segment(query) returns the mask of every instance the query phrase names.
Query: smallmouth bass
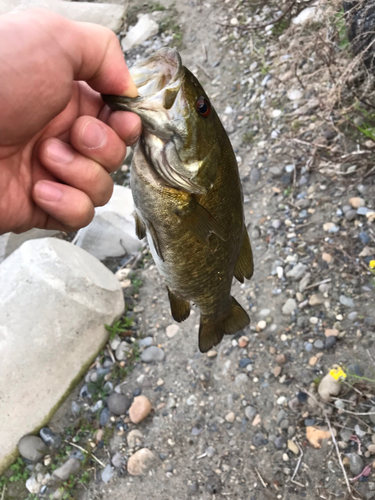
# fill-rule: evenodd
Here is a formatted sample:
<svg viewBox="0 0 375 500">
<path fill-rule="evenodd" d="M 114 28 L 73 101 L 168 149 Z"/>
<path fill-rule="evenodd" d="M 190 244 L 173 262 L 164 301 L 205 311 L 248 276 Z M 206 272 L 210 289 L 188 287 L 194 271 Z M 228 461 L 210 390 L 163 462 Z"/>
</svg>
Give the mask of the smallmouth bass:
<svg viewBox="0 0 375 500">
<path fill-rule="evenodd" d="M 180 323 L 190 315 L 190 301 L 200 309 L 199 347 L 202 352 L 206 352 L 219 343 L 225 334 L 233 334 L 245 328 L 250 322 L 248 314 L 230 294 L 233 276 L 242 283 L 245 278 L 250 279 L 253 273 L 253 260 L 251 247 L 244 221 L 243 198 L 237 163 L 231 144 L 218 116 L 198 80 L 182 63 L 179 53 L 175 49 L 163 48 L 131 68 L 130 72 L 139 92 L 138 98 L 104 95 L 103 99 L 112 109 L 132 111 L 141 117 L 143 132 L 134 152 L 131 169 L 131 187 L 136 208 L 136 229 L 139 239 L 147 237 L 155 263 L 166 284 L 173 318 Z"/>
</svg>

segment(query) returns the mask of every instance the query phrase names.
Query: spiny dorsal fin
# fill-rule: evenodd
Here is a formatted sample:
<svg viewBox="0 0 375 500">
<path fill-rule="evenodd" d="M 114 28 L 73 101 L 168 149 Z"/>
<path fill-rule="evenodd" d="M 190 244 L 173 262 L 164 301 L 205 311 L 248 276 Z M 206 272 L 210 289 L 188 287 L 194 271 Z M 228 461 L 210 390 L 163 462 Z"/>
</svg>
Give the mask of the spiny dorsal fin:
<svg viewBox="0 0 375 500">
<path fill-rule="evenodd" d="M 188 230 L 192 232 L 199 242 L 203 244 L 207 244 L 210 233 L 214 233 L 221 239 L 224 241 L 227 239 L 220 225 L 208 211 L 193 198 L 192 198 L 190 203 L 185 209 L 176 211 L 176 214 L 181 220 Z"/>
<path fill-rule="evenodd" d="M 253 276 L 253 256 L 250 242 L 248 234 L 245 228 L 242 241 L 241 248 L 237 263 L 235 268 L 234 275 L 238 281 L 242 283 L 244 282 L 244 278 L 249 279 Z"/>
<path fill-rule="evenodd" d="M 231 304 L 225 313 L 215 318 L 208 318 L 203 315 L 201 317 L 199 332 L 199 348 L 201 352 L 206 352 L 219 343 L 225 334 L 234 334 L 246 327 L 250 322 L 249 316 L 239 303 L 231 296 Z"/>
<path fill-rule="evenodd" d="M 135 227 L 137 237 L 141 240 L 145 238 L 146 236 L 146 227 L 142 220 L 141 219 L 138 213 L 135 212 L 134 215 L 135 220 L 136 228 Z"/>
<path fill-rule="evenodd" d="M 190 305 L 189 301 L 184 300 L 176 295 L 167 287 L 168 295 L 170 303 L 171 311 L 173 317 L 176 322 L 181 322 L 188 318 L 190 314 Z"/>
</svg>

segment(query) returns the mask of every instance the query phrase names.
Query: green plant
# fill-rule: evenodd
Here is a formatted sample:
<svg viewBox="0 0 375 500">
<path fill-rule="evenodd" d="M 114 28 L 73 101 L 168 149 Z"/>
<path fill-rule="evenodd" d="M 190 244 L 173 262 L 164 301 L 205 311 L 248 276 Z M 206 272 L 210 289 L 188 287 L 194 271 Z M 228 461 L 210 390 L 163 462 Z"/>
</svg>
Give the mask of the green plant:
<svg viewBox="0 0 375 500">
<path fill-rule="evenodd" d="M 273 26 L 272 30 L 272 34 L 275 36 L 279 36 L 283 34 L 289 26 L 289 21 L 285 19 L 282 19 Z"/>
<path fill-rule="evenodd" d="M 347 28 L 345 18 L 345 14 L 343 9 L 342 9 L 335 15 L 335 19 L 334 24 L 336 28 L 338 34 L 339 42 L 339 47 L 343 50 L 347 48 L 349 46 L 350 42 L 348 38 L 347 32 Z"/>
<path fill-rule="evenodd" d="M 119 320 L 115 322 L 112 326 L 105 324 L 105 328 L 110 332 L 110 340 L 114 340 L 113 339 L 116 335 L 120 335 L 125 331 L 129 330 L 133 323 L 133 319 L 132 318 L 128 318 L 125 316 Z M 139 287 L 142 284 L 142 280 L 133 280 L 136 281 L 140 281 Z M 134 282 L 133 285 L 134 287 Z"/>
<path fill-rule="evenodd" d="M 134 293 L 134 294 L 138 294 L 141 286 L 143 282 L 141 279 L 135 278 L 130 281 L 132 281 L 132 285 Z"/>
</svg>

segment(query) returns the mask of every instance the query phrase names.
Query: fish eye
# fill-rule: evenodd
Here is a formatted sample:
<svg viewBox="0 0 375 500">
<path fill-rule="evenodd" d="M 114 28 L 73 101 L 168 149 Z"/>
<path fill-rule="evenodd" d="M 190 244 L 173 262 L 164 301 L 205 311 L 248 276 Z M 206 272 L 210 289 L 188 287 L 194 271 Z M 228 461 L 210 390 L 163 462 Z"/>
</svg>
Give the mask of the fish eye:
<svg viewBox="0 0 375 500">
<path fill-rule="evenodd" d="M 199 97 L 196 104 L 196 108 L 199 113 L 204 117 L 207 118 L 209 115 L 211 111 L 211 106 L 210 102 L 204 97 L 203 96 Z"/>
</svg>

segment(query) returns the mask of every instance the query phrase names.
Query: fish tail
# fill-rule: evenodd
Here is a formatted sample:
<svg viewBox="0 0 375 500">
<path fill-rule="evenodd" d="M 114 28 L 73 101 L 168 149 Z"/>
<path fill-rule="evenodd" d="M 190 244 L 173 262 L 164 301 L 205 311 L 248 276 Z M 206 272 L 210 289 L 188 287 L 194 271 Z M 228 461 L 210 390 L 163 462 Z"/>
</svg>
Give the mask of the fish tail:
<svg viewBox="0 0 375 500">
<path fill-rule="evenodd" d="M 203 315 L 201 317 L 199 332 L 199 348 L 201 352 L 206 352 L 219 343 L 225 334 L 230 335 L 234 334 L 246 327 L 250 322 L 249 316 L 239 303 L 231 296 L 231 305 L 224 313 L 215 318 L 210 317 Z"/>
</svg>

